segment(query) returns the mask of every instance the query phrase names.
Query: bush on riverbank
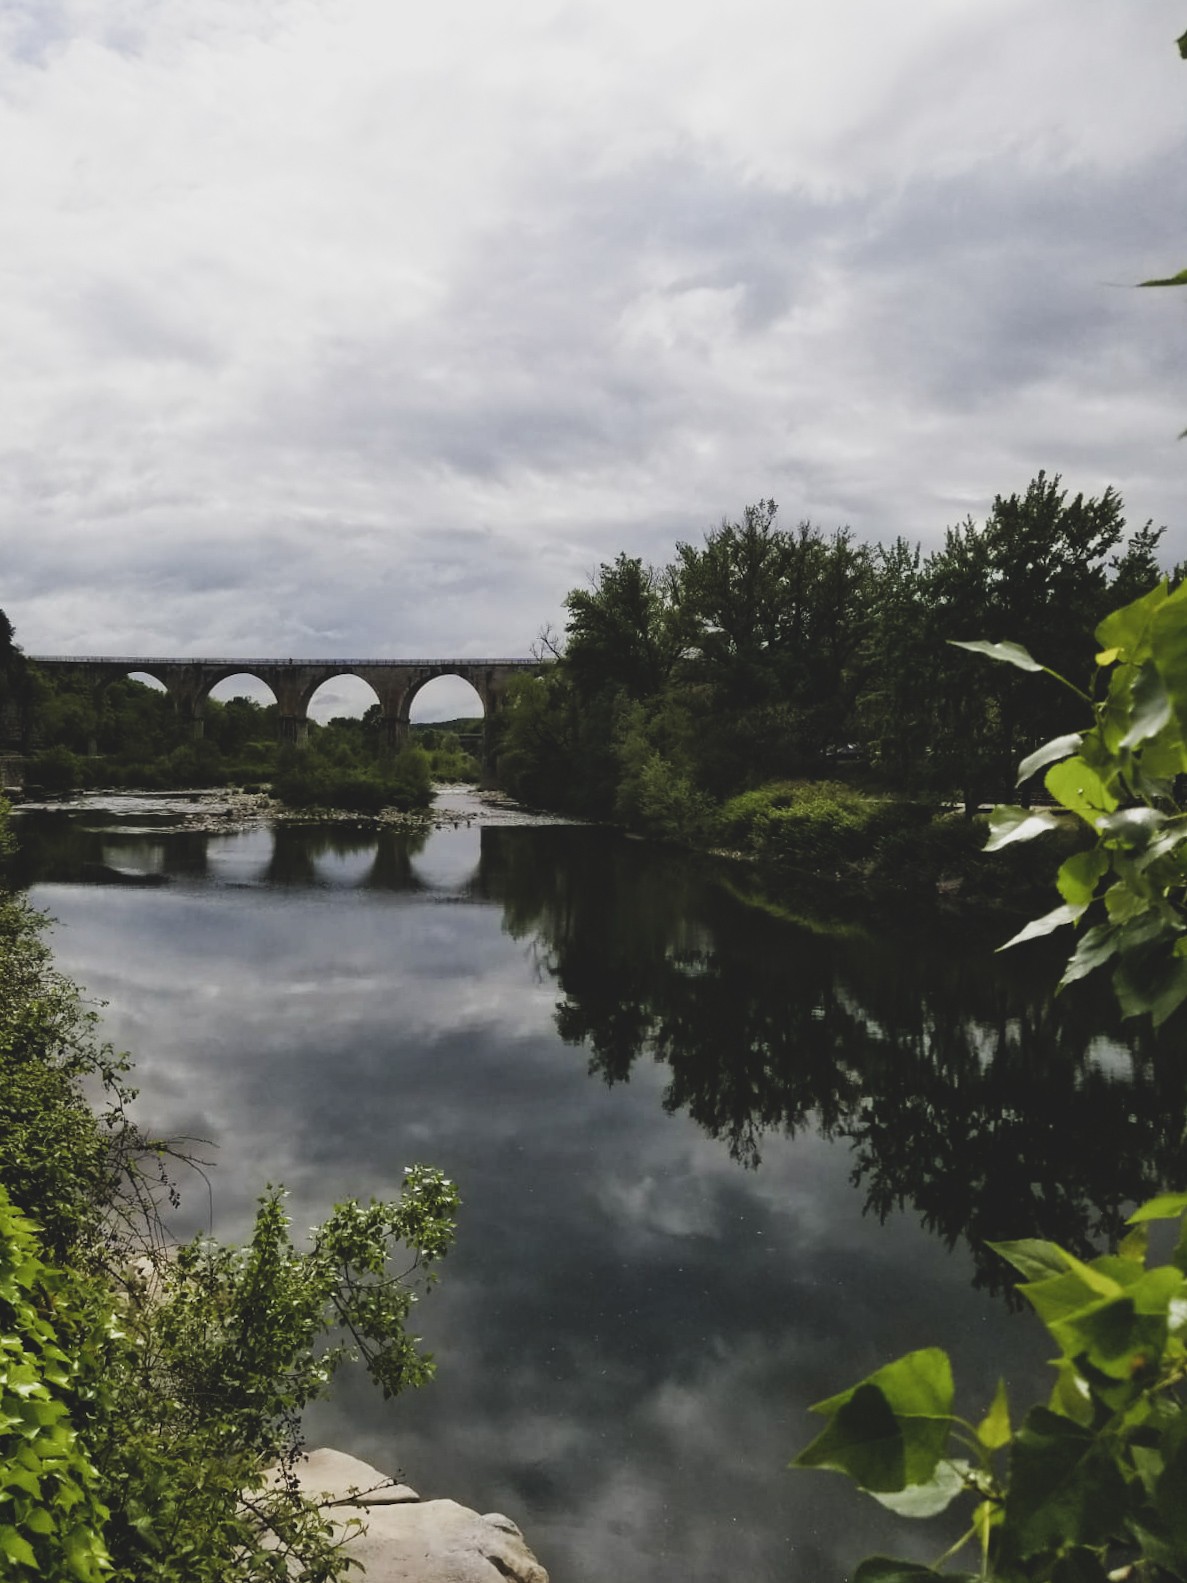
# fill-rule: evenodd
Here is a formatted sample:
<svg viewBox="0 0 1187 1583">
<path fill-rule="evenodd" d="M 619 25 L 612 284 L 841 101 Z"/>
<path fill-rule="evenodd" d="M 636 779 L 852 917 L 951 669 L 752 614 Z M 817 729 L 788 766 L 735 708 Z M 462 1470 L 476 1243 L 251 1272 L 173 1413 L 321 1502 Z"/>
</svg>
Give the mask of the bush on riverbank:
<svg viewBox="0 0 1187 1583">
<path fill-rule="evenodd" d="M 391 1266 L 425 1269 L 449 1249 L 457 1198 L 453 1184 L 433 1170 L 411 1167 L 397 1201 L 340 1204 L 301 1251 L 292 1244 L 281 1191 L 268 1189 L 246 1247 L 223 1246 L 210 1237 L 172 1249 L 159 1211 L 174 1195 L 163 1171 L 174 1151 L 145 1134 L 128 1116 L 127 1063 L 96 1038 L 96 1016 L 85 1009 L 74 986 L 55 971 L 39 931 L 44 920 L 24 903 L 0 892 L 0 1324 L 5 1340 L 0 1378 L 0 1573 L 17 1581 L 71 1577 L 78 1583 L 263 1583 L 290 1576 L 338 1580 L 348 1565 L 326 1521 L 288 1477 L 298 1452 L 301 1410 L 326 1391 L 337 1368 L 357 1351 L 386 1397 L 428 1378 L 433 1367 L 404 1326 L 414 1295 Z M 0 851 L 4 851 L 6 807 L 0 802 Z M 102 1095 L 97 1115 L 86 1094 Z"/>
<path fill-rule="evenodd" d="M 431 804 L 433 775 L 430 757 L 422 748 L 410 743 L 395 757 L 390 766 L 367 771 L 338 765 L 309 750 L 286 754 L 272 785 L 273 795 L 288 807 L 337 809 L 373 814 L 390 807 L 404 811 L 426 808 Z"/>
<path fill-rule="evenodd" d="M 822 880 L 873 901 L 984 905 L 1026 908 L 1049 888 L 1060 862 L 1085 844 L 1085 837 L 1072 818 L 1051 834 L 1037 862 L 1033 852 L 1021 856 L 1014 850 L 986 857 L 987 820 L 919 802 L 868 795 L 838 782 L 774 782 L 729 800 L 708 825 L 715 844 L 754 859 L 762 869 L 766 886 L 777 894 Z"/>
</svg>

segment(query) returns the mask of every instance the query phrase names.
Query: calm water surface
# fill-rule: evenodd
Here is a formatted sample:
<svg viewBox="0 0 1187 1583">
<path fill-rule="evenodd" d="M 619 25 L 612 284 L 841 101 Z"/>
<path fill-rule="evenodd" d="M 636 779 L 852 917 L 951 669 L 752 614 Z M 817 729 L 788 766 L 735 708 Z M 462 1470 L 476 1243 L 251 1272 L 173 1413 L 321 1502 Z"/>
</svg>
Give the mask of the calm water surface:
<svg viewBox="0 0 1187 1583">
<path fill-rule="evenodd" d="M 835 1475 L 786 1472 L 785 1463 L 815 1432 L 806 1407 L 911 1347 L 937 1343 L 952 1351 L 965 1413 L 982 1411 L 1001 1373 L 1027 1402 L 1046 1389 L 1042 1332 L 1012 1309 L 986 1239 L 1042 1233 L 1082 1246 L 1116 1226 L 1129 1200 L 1187 1180 L 1182 1065 L 1113 1024 L 1107 1004 L 1049 996 L 1051 960 L 896 932 L 830 934 L 744 904 L 736 873 L 591 828 L 467 826 L 428 835 L 284 827 L 214 837 L 176 828 L 167 817 L 90 812 L 21 818 L 23 880 L 56 920 L 52 939 L 61 966 L 102 1002 L 105 1034 L 135 1055 L 143 1120 L 163 1132 L 211 1140 L 213 1197 L 193 1179 L 176 1229 L 242 1236 L 265 1184 L 284 1182 L 300 1229 L 345 1195 L 391 1195 L 414 1160 L 442 1166 L 463 1192 L 458 1243 L 416 1319 L 440 1371 L 429 1387 L 385 1406 L 353 1375 L 311 1420 L 308 1435 L 405 1474 L 420 1492 L 515 1516 L 557 1583 L 732 1579 L 841 1580 L 872 1549 L 932 1559 L 946 1546 L 944 1524 L 903 1525 Z M 166 876 L 159 885 L 120 884 L 120 874 Z"/>
</svg>

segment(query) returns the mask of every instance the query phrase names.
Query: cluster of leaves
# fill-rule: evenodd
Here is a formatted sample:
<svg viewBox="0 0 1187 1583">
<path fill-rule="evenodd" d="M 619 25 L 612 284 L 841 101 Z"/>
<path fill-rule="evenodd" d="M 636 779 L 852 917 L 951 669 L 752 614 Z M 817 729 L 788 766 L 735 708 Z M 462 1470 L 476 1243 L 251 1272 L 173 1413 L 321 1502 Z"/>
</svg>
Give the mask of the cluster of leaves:
<svg viewBox="0 0 1187 1583">
<path fill-rule="evenodd" d="M 1069 705 L 1056 688 L 1035 695 L 1015 677 L 954 664 L 944 642 L 988 629 L 1015 633 L 1024 642 L 1046 641 L 1055 665 L 1075 674 L 1092 663 L 1085 635 L 1111 606 L 1156 584 L 1159 531 L 1148 524 L 1127 537 L 1121 501 L 1112 489 L 1095 499 L 1069 493 L 1041 472 L 1023 493 L 997 498 L 987 521 L 950 528 L 943 548 L 926 557 L 901 540 L 888 549 L 857 544 L 846 529 L 827 535 L 809 524 L 783 530 L 773 500 L 760 502 L 706 534 L 702 545 L 680 543 L 672 563 L 658 570 L 624 554 L 598 571 L 591 588 L 569 593 L 565 637 L 546 641 L 559 662 L 514 687 L 502 728 L 500 776 L 509 789 L 529 802 L 617 820 L 648 833 L 694 843 L 711 837 L 712 816 L 721 802 L 765 783 L 806 777 L 858 779 L 870 789 L 961 800 L 970 808 L 1005 791 L 1016 759 L 1036 742 L 1068 729 Z"/>
<path fill-rule="evenodd" d="M 912 1352 L 811 1409 L 829 1419 L 826 1428 L 796 1459 L 793 1466 L 843 1471 L 889 1509 L 907 1517 L 933 1517 L 960 1499 L 972 1505 L 970 1525 L 942 1562 L 974 1543 L 981 1559 L 977 1570 L 954 1573 L 877 1556 L 860 1564 L 853 1583 L 903 1583 L 926 1578 L 996 1579 L 1000 1583 L 1161 1583 L 1187 1578 L 1187 1418 L 1182 1397 L 1187 1376 L 1187 1195 L 1164 1195 L 1131 1215 L 1132 1230 L 1115 1253 L 1083 1262 L 1053 1243 L 1033 1239 L 997 1244 L 997 1251 L 1027 1278 L 1020 1287 L 1060 1351 L 1055 1385 L 1048 1403 L 1032 1407 L 1019 1427 L 1013 1427 L 1004 1384 L 976 1425 L 955 1414 L 953 1376 L 947 1355 L 936 1347 Z M 1170 1264 L 1147 1264 L 1150 1222 L 1179 1219 L 1180 1235 Z"/>
<path fill-rule="evenodd" d="M 1158 1025 L 1187 1000 L 1187 815 L 1178 793 L 1187 769 L 1187 585 L 1172 592 L 1165 581 L 1149 593 L 1107 616 L 1096 628 L 1098 685 L 1094 697 L 1071 687 L 1092 709 L 1093 725 L 1085 731 L 1063 734 L 1029 754 L 1018 769 L 1020 784 L 1045 768 L 1044 784 L 1052 799 L 1091 830 L 1094 844 L 1064 861 L 1057 876 L 1062 905 L 1026 926 L 1008 946 L 1072 925 L 1083 930 L 1061 980 L 1061 988 L 1108 964 L 1116 994 L 1126 1016 L 1150 1012 Z M 1033 838 L 1059 826 L 1065 816 L 1045 809 L 998 807 L 991 817 L 990 851 Z M 1021 644 L 965 643 L 969 647 L 1028 672 L 1046 671 Z"/>
<path fill-rule="evenodd" d="M 111 1559 L 102 1535 L 110 1512 L 100 1496 L 102 1480 L 71 1418 L 81 1390 L 95 1373 L 94 1359 L 103 1356 L 115 1326 L 111 1301 L 96 1280 L 53 1268 L 43 1257 L 36 1226 L 14 1208 L 0 1185 L 0 1570 L 14 1583 L 50 1578 L 99 1583 L 111 1575 Z"/>
<path fill-rule="evenodd" d="M 450 1245 L 458 1193 L 437 1171 L 413 1166 L 394 1202 L 341 1203 L 302 1249 L 292 1243 L 280 1191 L 267 1192 L 247 1247 L 223 1246 L 206 1237 L 180 1249 L 168 1246 L 158 1207 L 173 1191 L 162 1171 L 173 1149 L 144 1135 L 128 1116 L 127 1063 L 95 1038 L 95 1016 L 81 1005 L 77 989 L 56 973 L 40 935 L 41 918 L 17 900 L 0 898 L 0 1570 L 4 1576 L 76 1579 L 82 1583 L 249 1583 L 290 1577 L 337 1579 L 349 1564 L 324 1514 L 302 1496 L 291 1474 L 300 1446 L 300 1414 L 348 1359 L 359 1356 L 385 1397 L 429 1378 L 433 1362 L 407 1327 L 416 1293 Z M 96 1115 L 86 1096 L 99 1089 L 106 1108 Z"/>
<path fill-rule="evenodd" d="M 410 1167 L 398 1201 L 340 1204 L 300 1251 L 293 1245 L 281 1191 L 262 1198 L 250 1244 L 234 1248 L 203 1238 L 154 1263 L 145 1277 L 126 1276 L 122 1344 L 114 1371 L 110 1359 L 96 1408 L 83 1429 L 111 1509 L 104 1535 L 123 1576 L 147 1583 L 246 1583 L 290 1576 L 290 1563 L 304 1576 L 337 1577 L 346 1565 L 326 1516 L 299 1495 L 291 1474 L 300 1445 L 300 1415 L 307 1403 L 325 1394 L 339 1366 L 360 1357 L 386 1398 L 432 1377 L 432 1361 L 405 1327 L 417 1296 L 407 1277 L 434 1264 L 450 1247 L 457 1197 L 454 1185 L 435 1171 Z"/>
<path fill-rule="evenodd" d="M 1003 1391 L 977 1427 L 954 1417 L 951 1373 L 946 1355 L 934 1348 L 913 1353 L 818 1407 L 830 1425 L 797 1459 L 798 1466 L 839 1468 L 903 1515 L 930 1516 L 965 1494 L 975 1503 L 969 1538 L 981 1544 L 980 1577 L 1020 1583 L 1158 1583 L 1187 1575 L 1187 1193 L 1156 1198 L 1129 1217 L 1133 1229 L 1115 1253 L 1084 1262 L 1054 1244 L 1032 1240 L 995 1246 L 1028 1279 L 1022 1288 L 1061 1351 L 1051 1402 L 1031 1410 L 1016 1433 L 1011 1427 Z M 1164 1022 L 1187 998 L 1187 818 L 1176 795 L 1187 768 L 1187 589 L 1161 585 L 1107 615 L 1096 629 L 1098 683 L 1093 694 L 1081 692 L 1018 644 L 978 640 L 960 645 L 1025 672 L 1048 672 L 1091 708 L 1093 725 L 1052 739 L 1019 765 L 1019 785 L 1043 769 L 1046 789 L 1064 813 L 1013 806 L 994 810 L 991 850 L 1031 839 L 1075 816 L 1092 835 L 1092 845 L 1065 860 L 1057 876 L 1062 905 L 1024 928 L 1008 945 L 1088 922 L 1060 984 L 1073 984 L 1107 963 L 1122 1012 Z M 854 1583 L 882 1583 L 943 1575 L 932 1569 L 875 1558 L 860 1567 Z M 1148 1226 L 1158 1219 L 1181 1221 L 1171 1264 L 1147 1266 Z M 951 1453 L 950 1439 L 959 1438 L 965 1457 Z"/>
</svg>

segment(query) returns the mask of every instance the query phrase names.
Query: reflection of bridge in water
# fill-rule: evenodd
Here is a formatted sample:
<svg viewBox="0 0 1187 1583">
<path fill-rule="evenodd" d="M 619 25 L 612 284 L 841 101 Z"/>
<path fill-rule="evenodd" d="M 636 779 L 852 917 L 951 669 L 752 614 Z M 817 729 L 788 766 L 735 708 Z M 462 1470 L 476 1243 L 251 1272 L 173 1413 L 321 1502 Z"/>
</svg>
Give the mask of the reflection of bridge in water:
<svg viewBox="0 0 1187 1583">
<path fill-rule="evenodd" d="M 518 674 L 535 672 L 541 667 L 536 659 L 349 659 L 345 660 L 275 659 L 190 659 L 147 657 L 28 656 L 47 677 L 91 687 L 97 704 L 108 686 L 133 674 L 144 674 L 158 681 L 169 694 L 179 714 L 190 723 L 194 736 L 203 735 L 205 706 L 212 690 L 221 682 L 240 675 L 257 679 L 271 690 L 278 706 L 280 741 L 301 745 L 306 741 L 309 703 L 323 683 L 341 676 L 356 676 L 370 686 L 378 702 L 385 743 L 397 749 L 408 739 L 411 703 L 425 684 L 442 676 L 458 676 L 477 691 L 485 713 L 484 758 L 490 761 L 493 726 L 510 681 Z"/>
<path fill-rule="evenodd" d="M 489 902 L 491 864 L 498 868 L 500 841 L 507 833 L 474 824 L 434 830 L 399 828 L 359 831 L 339 827 L 281 823 L 223 835 L 171 825 L 87 828 L 72 820 L 26 814 L 37 839 L 36 878 L 41 882 L 133 886 L 213 884 L 238 888 L 306 890 L 326 889 L 417 893 L 455 902 Z M 34 874 L 22 874 L 19 853 L 15 862 L 17 883 L 30 883 Z"/>
</svg>

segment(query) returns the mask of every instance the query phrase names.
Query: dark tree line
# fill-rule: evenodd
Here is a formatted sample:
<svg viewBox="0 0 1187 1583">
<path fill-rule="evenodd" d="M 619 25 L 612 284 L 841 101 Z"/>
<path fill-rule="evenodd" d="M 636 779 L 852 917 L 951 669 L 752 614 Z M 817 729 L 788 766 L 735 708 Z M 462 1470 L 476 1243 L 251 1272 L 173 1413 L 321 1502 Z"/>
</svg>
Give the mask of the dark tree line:
<svg viewBox="0 0 1187 1583">
<path fill-rule="evenodd" d="M 1065 690 L 949 648 L 948 639 L 1010 638 L 1028 646 L 1042 661 L 1083 686 L 1093 672 L 1092 630 L 1106 612 L 1157 582 L 1160 530 L 1149 524 L 1127 535 L 1121 498 L 1111 488 L 1095 499 L 1069 493 L 1041 472 L 1021 495 L 998 496 L 987 521 L 949 528 L 943 547 L 926 556 L 902 538 L 888 546 L 859 544 L 846 528 L 828 534 L 806 522 L 791 530 L 778 525 L 774 501 L 761 501 L 706 534 L 702 544 L 679 543 L 672 563 L 657 569 L 622 553 L 566 599 L 567 621 L 556 664 L 538 678 L 520 681 L 507 713 L 501 769 L 509 789 L 529 800 L 681 836 L 726 798 L 772 781 L 843 776 L 873 789 L 976 803 L 1008 793 L 1018 759 L 1046 738 L 1070 728 Z"/>
</svg>

